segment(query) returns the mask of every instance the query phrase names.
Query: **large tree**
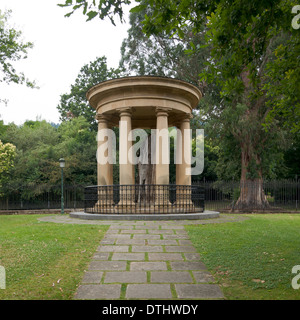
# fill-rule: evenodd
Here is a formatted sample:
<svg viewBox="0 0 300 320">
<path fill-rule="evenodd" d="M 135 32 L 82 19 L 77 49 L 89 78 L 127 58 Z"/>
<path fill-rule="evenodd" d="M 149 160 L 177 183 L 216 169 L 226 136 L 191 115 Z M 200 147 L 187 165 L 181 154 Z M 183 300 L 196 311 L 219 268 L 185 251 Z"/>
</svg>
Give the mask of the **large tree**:
<svg viewBox="0 0 300 320">
<path fill-rule="evenodd" d="M 296 110 L 300 103 L 295 99 L 297 95 L 294 70 L 290 67 L 296 64 L 292 62 L 283 63 L 287 69 L 284 75 L 277 74 L 274 78 L 274 70 L 279 65 L 277 55 L 285 41 L 297 43 L 291 49 L 294 53 L 289 56 L 295 56 L 299 42 L 299 38 L 290 28 L 290 17 L 288 13 L 292 6 L 293 2 L 273 1 L 214 1 L 208 3 L 200 1 L 185 1 L 181 2 L 169 0 L 161 3 L 156 0 L 153 4 L 154 10 L 152 16 L 146 16 L 144 30 L 148 34 L 156 33 L 166 28 L 180 35 L 187 25 L 192 26 L 195 32 L 200 30 L 199 23 L 204 23 L 208 26 L 207 41 L 212 45 L 211 58 L 207 64 L 208 68 L 201 78 L 206 81 L 217 81 L 221 86 L 221 94 L 222 100 L 219 106 L 210 106 L 208 112 L 211 123 L 217 132 L 233 145 L 230 151 L 239 155 L 241 163 L 241 187 L 240 196 L 236 204 L 236 209 L 253 208 L 259 209 L 267 207 L 268 203 L 263 190 L 263 179 L 264 169 L 270 160 L 268 156 L 273 153 L 278 146 L 279 136 L 279 128 L 274 121 L 268 121 L 268 130 L 263 129 L 267 116 L 279 106 L 286 105 L 278 101 L 286 100 L 292 102 L 291 108 Z M 284 82 L 285 74 L 290 75 L 293 79 L 289 85 L 290 90 L 285 96 L 282 87 Z M 271 98 L 275 95 L 277 103 Z"/>
<path fill-rule="evenodd" d="M 143 30 L 143 22 L 145 14 L 150 14 L 151 8 L 147 7 L 140 11 L 134 11 L 130 13 L 129 19 L 130 27 L 128 30 L 127 38 L 123 40 L 121 48 L 121 58 L 120 65 L 125 71 L 127 75 L 150 75 L 172 77 L 186 81 L 197 86 L 205 94 L 197 108 L 193 113 L 193 118 L 191 122 L 191 128 L 194 129 L 204 128 L 205 124 L 201 119 L 201 115 L 206 108 L 206 105 L 216 104 L 220 99 L 215 83 L 208 84 L 200 80 L 199 75 L 206 66 L 206 62 L 210 55 L 210 47 L 208 46 L 197 52 L 192 49 L 195 47 L 203 47 L 206 43 L 204 27 L 202 32 L 194 34 L 189 27 L 186 28 L 182 38 L 176 37 L 171 37 L 164 31 L 158 33 L 154 35 L 146 36 Z M 197 180 L 201 179 L 212 180 L 216 179 L 216 174 L 215 170 L 217 159 L 218 148 L 213 144 L 213 140 L 206 136 L 205 143 L 205 165 L 203 173 L 198 176 L 192 176 L 193 180 Z M 174 141 L 171 138 L 170 171 L 170 182 L 175 183 L 175 166 L 172 162 L 174 154 L 173 146 Z M 142 3 L 147 3 L 147 0 L 143 0 Z M 192 146 L 195 154 L 195 145 Z"/>
</svg>

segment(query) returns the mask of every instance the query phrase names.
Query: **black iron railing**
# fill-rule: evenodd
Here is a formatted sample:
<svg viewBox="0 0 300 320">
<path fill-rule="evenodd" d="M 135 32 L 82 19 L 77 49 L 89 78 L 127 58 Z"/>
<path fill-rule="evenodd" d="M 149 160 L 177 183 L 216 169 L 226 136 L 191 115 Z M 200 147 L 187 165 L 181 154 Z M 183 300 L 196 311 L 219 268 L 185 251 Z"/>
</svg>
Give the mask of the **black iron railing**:
<svg viewBox="0 0 300 320">
<path fill-rule="evenodd" d="M 112 185 L 110 186 L 90 186 L 85 188 L 85 196 L 84 200 L 85 208 L 85 212 L 89 213 L 122 214 L 148 214 L 187 213 L 204 212 L 204 191 L 203 187 L 197 185 L 193 186 L 179 185 Z"/>
<path fill-rule="evenodd" d="M 300 191 L 300 179 L 291 179 L 287 180 L 264 180 L 262 187 L 264 194 L 269 205 L 263 209 L 260 207 L 261 210 L 265 210 L 267 212 L 272 212 L 299 211 Z M 205 191 L 205 206 L 206 210 L 213 210 L 227 212 L 235 209 L 241 194 L 241 181 L 226 181 L 220 180 L 218 181 L 205 181 L 193 182 L 193 184 L 203 187 Z M 253 193 L 254 189 L 261 188 L 261 185 L 245 182 L 243 186 L 248 188 L 248 191 Z M 259 203 L 255 204 L 255 198 L 254 202 L 247 208 L 255 210 Z"/>
<path fill-rule="evenodd" d="M 241 188 L 240 181 L 194 181 L 189 192 L 183 189 L 180 196 L 180 186 L 173 185 L 161 187 L 167 189 L 163 192 L 157 194 L 154 187 L 146 185 L 123 187 L 122 194 L 118 185 L 107 187 L 111 192 L 102 192 L 101 197 L 107 198 L 107 204 L 111 204 L 111 193 L 113 196 L 113 205 L 119 204 L 121 194 L 125 199 L 127 193 L 133 200 L 133 208 L 140 207 L 138 210 L 147 212 L 152 203 L 156 204 L 156 195 L 168 199 L 173 206 L 175 212 L 175 200 L 178 203 L 183 202 L 184 207 L 191 210 L 194 208 L 183 201 L 185 197 L 191 197 L 193 204 L 201 208 L 199 193 L 204 192 L 205 206 L 205 210 L 214 210 L 222 212 L 228 212 L 234 209 L 240 195 Z M 61 186 L 48 184 L 42 185 L 29 184 L 23 185 L 6 185 L 0 186 L 0 213 L 11 210 L 61 209 Z M 269 205 L 265 210 L 267 212 L 272 211 L 281 212 L 292 211 L 299 212 L 300 203 L 300 179 L 263 181 L 263 190 Z M 84 207 L 90 208 L 94 207 L 88 202 L 97 203 L 98 199 L 95 195 L 95 187 L 87 188 L 80 185 L 69 185 L 65 184 L 64 191 L 65 209 L 78 210 L 84 210 Z M 170 206 L 163 203 L 154 208 L 168 212 L 170 211 Z M 135 192 L 131 192 L 129 188 L 134 188 Z M 252 185 L 253 189 L 257 185 Z"/>
<path fill-rule="evenodd" d="M 50 185 L 44 184 L 42 185 L 8 185 L 0 186 L 0 211 L 19 210 L 28 210 L 51 209 L 61 209 L 61 185 Z M 84 186 L 78 185 L 64 185 L 64 203 L 65 209 L 70 209 L 75 210 L 84 208 Z"/>
</svg>

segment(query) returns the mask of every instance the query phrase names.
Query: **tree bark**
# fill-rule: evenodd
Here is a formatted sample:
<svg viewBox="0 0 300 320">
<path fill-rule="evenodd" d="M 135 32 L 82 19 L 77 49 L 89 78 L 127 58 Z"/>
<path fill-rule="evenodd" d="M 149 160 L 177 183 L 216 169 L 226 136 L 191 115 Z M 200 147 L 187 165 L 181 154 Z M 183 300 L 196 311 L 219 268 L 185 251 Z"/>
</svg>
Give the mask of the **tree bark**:
<svg viewBox="0 0 300 320">
<path fill-rule="evenodd" d="M 256 154 L 251 154 L 248 146 L 244 146 L 244 149 L 242 146 L 241 156 L 242 168 L 241 172 L 240 189 L 240 195 L 238 199 L 233 208 L 233 211 L 246 211 L 248 212 L 253 210 L 255 211 L 264 210 L 270 207 L 263 188 L 263 182 L 260 156 Z M 250 175 L 250 166 L 251 156 L 255 158 L 255 163 L 257 167 L 256 174 L 257 172 L 257 177 L 251 179 L 247 177 Z"/>
<path fill-rule="evenodd" d="M 243 133 L 237 134 L 237 138 L 240 142 L 241 148 L 241 168 L 240 191 L 240 195 L 232 210 L 245 211 L 260 210 L 264 210 L 270 207 L 263 189 L 262 163 L 259 151 L 264 145 L 264 137 L 262 134 L 262 128 L 260 127 L 261 119 L 265 114 L 261 110 L 265 102 L 265 95 L 260 96 L 254 101 L 250 99 L 250 93 L 261 89 L 260 86 L 255 88 L 250 78 L 250 72 L 249 67 L 245 66 L 242 71 L 240 76 L 244 86 L 244 100 L 248 108 L 244 116 L 243 122 L 247 124 L 247 128 L 243 127 L 242 128 Z M 268 58 L 269 51 L 260 66 L 259 74 L 259 78 L 261 77 L 265 62 Z"/>
<path fill-rule="evenodd" d="M 140 156 L 138 164 L 138 180 L 140 186 L 138 192 L 138 202 L 143 202 L 150 203 L 154 201 L 155 193 L 151 185 L 155 185 L 155 165 L 151 163 L 151 135 L 148 135 L 148 139 L 145 142 L 143 146 L 140 150 Z M 145 161 L 147 156 L 148 161 Z M 146 165 L 145 162 L 149 162 Z"/>
</svg>

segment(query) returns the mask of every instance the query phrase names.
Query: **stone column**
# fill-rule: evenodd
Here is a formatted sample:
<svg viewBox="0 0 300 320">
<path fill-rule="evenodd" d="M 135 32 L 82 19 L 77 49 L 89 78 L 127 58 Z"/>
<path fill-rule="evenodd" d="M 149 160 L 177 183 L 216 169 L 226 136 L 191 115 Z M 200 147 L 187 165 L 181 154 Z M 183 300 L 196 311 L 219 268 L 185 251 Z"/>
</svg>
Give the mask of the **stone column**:
<svg viewBox="0 0 300 320">
<path fill-rule="evenodd" d="M 176 124 L 177 135 L 176 140 L 176 155 L 175 153 L 176 159 L 176 185 L 180 185 L 181 184 L 182 170 L 182 159 L 183 155 L 182 144 L 183 146 L 182 139 L 183 141 L 182 133 L 180 127 L 181 122 L 180 124 L 180 122 Z"/>
<path fill-rule="evenodd" d="M 169 184 L 169 148 L 168 125 L 168 112 L 163 109 L 157 108 L 156 113 L 157 118 L 156 127 L 157 131 L 156 132 L 156 184 Z"/>
<path fill-rule="evenodd" d="M 98 197 L 98 201 L 96 205 L 97 212 L 107 212 L 107 210 L 110 210 L 113 203 L 113 168 L 112 149 L 110 152 L 108 148 L 112 148 L 111 143 L 108 137 L 110 134 L 109 129 L 109 123 L 107 117 L 97 114 L 96 119 L 98 122 L 97 147 L 98 145 L 97 154 L 97 176 L 98 192 L 97 190 Z"/>
<path fill-rule="evenodd" d="M 133 168 L 133 164 L 129 161 L 131 157 L 128 157 L 130 150 L 132 146 L 132 143 L 130 135 L 132 129 L 131 118 L 131 112 L 129 108 L 125 108 L 127 109 L 120 110 L 119 134 L 119 155 L 120 185 L 129 185 L 134 184 Z"/>
<path fill-rule="evenodd" d="M 191 115 L 187 114 L 180 122 L 178 130 L 180 130 L 181 136 L 179 135 L 177 145 L 177 150 L 179 151 L 178 155 L 180 162 L 176 166 L 176 185 L 191 185 L 191 177 L 190 173 L 191 167 L 191 148 L 192 148 L 190 136 L 190 121 Z"/>
<path fill-rule="evenodd" d="M 108 185 L 112 185 L 113 183 L 113 168 L 112 159 L 110 159 L 110 155 L 107 148 L 104 154 L 100 154 L 100 147 L 107 143 L 108 139 L 107 135 L 109 127 L 107 118 L 105 116 L 97 114 L 96 118 L 98 122 L 98 134 L 97 143 L 98 141 L 97 157 L 98 161 L 97 162 L 97 184 L 103 186 Z M 106 157 L 108 161 L 105 163 L 101 163 L 101 157 Z M 102 130 L 103 136 L 99 134 Z M 101 139 L 105 135 L 106 136 L 104 140 Z M 111 147 L 113 146 L 109 146 L 107 147 Z"/>
<path fill-rule="evenodd" d="M 168 110 L 157 108 L 156 111 L 157 120 L 156 125 L 156 189 L 157 187 L 156 196 L 156 204 L 164 208 L 170 205 L 169 198 L 169 191 L 168 187 L 169 183 L 169 147 L 168 124 Z"/>
<path fill-rule="evenodd" d="M 130 108 L 125 108 L 118 111 L 120 115 L 119 130 L 119 174 L 120 194 L 120 201 L 119 206 L 130 206 L 134 205 L 134 189 L 130 186 L 135 184 L 134 175 L 134 166 L 131 162 L 132 157 L 129 157 L 129 153 L 132 146 L 132 140 L 130 134 L 131 134 L 132 126 L 131 116 L 132 116 Z M 123 185 L 129 185 L 127 187 Z"/>
<path fill-rule="evenodd" d="M 194 206 L 191 200 L 191 163 L 191 147 L 192 149 L 190 134 L 190 120 L 192 116 L 191 114 L 187 114 L 179 123 L 178 127 L 177 146 L 178 154 L 176 154 L 176 158 L 178 163 L 176 165 L 176 186 L 177 184 L 176 200 L 177 206 L 182 206 L 189 210 L 193 209 Z"/>
</svg>

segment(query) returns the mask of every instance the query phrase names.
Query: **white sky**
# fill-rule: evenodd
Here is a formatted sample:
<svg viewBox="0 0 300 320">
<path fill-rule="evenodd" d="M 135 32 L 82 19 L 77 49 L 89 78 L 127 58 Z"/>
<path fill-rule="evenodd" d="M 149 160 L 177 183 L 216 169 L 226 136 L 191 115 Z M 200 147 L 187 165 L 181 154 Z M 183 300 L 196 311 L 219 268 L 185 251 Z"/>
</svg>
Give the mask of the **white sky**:
<svg viewBox="0 0 300 320">
<path fill-rule="evenodd" d="M 120 51 L 122 40 L 127 37 L 128 24 L 117 23 L 116 27 L 111 24 L 109 20 L 103 21 L 96 17 L 92 21 L 86 22 L 86 17 L 81 13 L 81 9 L 69 18 L 63 16 L 69 12 L 69 8 L 62 8 L 57 6 L 58 3 L 64 3 L 64 0 L 0 0 L 0 10 L 11 9 L 12 13 L 8 23 L 17 30 L 22 31 L 23 40 L 33 42 L 35 47 L 28 50 L 28 58 L 14 63 L 17 72 L 24 72 L 26 77 L 31 80 L 35 80 L 40 89 L 30 89 L 24 85 L 6 84 L 0 83 L 0 98 L 9 100 L 8 105 L 0 104 L 0 120 L 4 120 L 5 124 L 12 122 L 19 125 L 28 120 L 34 120 L 38 117 L 43 120 L 59 123 L 59 114 L 56 108 L 60 99 L 60 95 L 69 92 L 71 85 L 75 80 L 82 66 L 96 59 L 96 57 L 106 56 L 108 67 L 117 68 L 121 56 Z M 129 6 L 126 10 L 128 16 Z"/>
</svg>

